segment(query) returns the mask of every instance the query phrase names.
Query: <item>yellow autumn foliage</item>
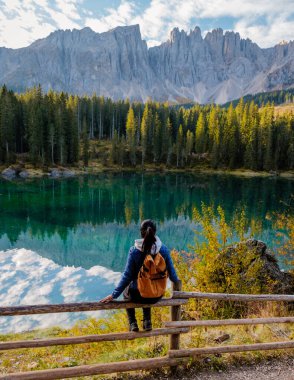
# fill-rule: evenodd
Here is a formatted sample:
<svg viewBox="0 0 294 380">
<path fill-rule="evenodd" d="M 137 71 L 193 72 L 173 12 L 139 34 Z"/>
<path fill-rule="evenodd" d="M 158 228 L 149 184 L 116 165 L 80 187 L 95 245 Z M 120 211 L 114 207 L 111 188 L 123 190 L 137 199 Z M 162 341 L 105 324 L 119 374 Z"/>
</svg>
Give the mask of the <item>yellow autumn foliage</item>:
<svg viewBox="0 0 294 380">
<path fill-rule="evenodd" d="M 183 283 L 183 290 L 188 291 L 210 292 L 215 293 L 248 293 L 253 294 L 268 293 L 272 292 L 274 284 L 264 273 L 262 269 L 264 264 L 261 257 L 257 253 L 255 249 L 250 249 L 243 243 L 248 237 L 248 222 L 244 211 L 241 211 L 238 218 L 234 218 L 233 223 L 229 224 L 226 219 L 225 212 L 220 206 L 215 210 L 213 206 L 202 205 L 200 210 L 194 209 L 193 218 L 197 226 L 195 242 L 191 247 L 192 255 L 183 258 L 183 254 L 173 251 L 173 258 Z M 205 300 L 190 301 L 189 316 L 205 318 L 230 317 L 238 317 L 248 312 L 248 305 L 242 303 Z"/>
<path fill-rule="evenodd" d="M 294 262 L 294 215 L 289 212 L 284 214 L 277 217 L 276 226 L 279 229 L 278 233 L 279 243 L 277 251 L 281 255 L 285 258 L 285 262 L 289 269 L 289 270 L 293 272 Z"/>
</svg>

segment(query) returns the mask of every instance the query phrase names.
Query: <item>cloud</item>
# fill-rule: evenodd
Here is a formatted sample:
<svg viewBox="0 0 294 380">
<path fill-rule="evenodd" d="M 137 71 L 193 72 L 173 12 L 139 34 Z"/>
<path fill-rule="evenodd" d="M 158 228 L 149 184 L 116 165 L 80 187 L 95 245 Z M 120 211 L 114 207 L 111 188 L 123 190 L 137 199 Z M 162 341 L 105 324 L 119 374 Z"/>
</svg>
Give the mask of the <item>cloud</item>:
<svg viewBox="0 0 294 380">
<path fill-rule="evenodd" d="M 80 28 L 81 24 L 77 22 L 80 18 L 79 12 L 76 1 L 66 0 L 57 0 L 54 2 L 47 0 L 2 0 L 0 3 L 0 45 L 15 48 L 23 47 L 31 43 L 37 39 L 45 37 L 53 31 L 57 29 L 76 28 Z"/>
<path fill-rule="evenodd" d="M 56 5 L 59 11 L 64 15 L 65 15 L 71 19 L 76 20 L 80 20 L 81 18 L 78 7 L 77 1 L 69 0 L 56 0 Z"/>
<path fill-rule="evenodd" d="M 293 4 L 292 0 L 283 0 L 279 2 L 274 2 L 270 0 L 249 0 L 245 2 L 241 0 L 190 0 L 181 1 L 177 0 L 152 0 L 144 10 L 140 10 L 138 6 L 133 1 L 121 0 L 120 5 L 116 8 L 108 8 L 105 16 L 98 19 L 94 16 L 86 18 L 85 24 L 97 32 L 103 32 L 120 25 L 124 25 L 139 24 L 141 29 L 142 37 L 147 40 L 149 46 L 157 45 L 167 39 L 171 30 L 175 27 L 188 31 L 198 25 L 209 25 L 213 24 L 213 28 L 222 27 L 222 25 L 217 24 L 219 18 L 230 18 L 232 26 L 230 29 L 240 33 L 241 37 L 245 38 L 249 38 L 263 47 L 272 46 L 282 40 L 289 40 L 293 38 L 294 16 Z M 210 30 L 206 26 L 205 31 Z"/>
<path fill-rule="evenodd" d="M 97 32 L 104 32 L 108 30 L 118 26 L 134 24 L 136 22 L 133 22 L 135 15 L 136 7 L 135 3 L 127 0 L 122 0 L 118 8 L 108 8 L 106 11 L 106 15 L 98 19 L 94 17 L 87 17 L 85 20 L 85 25 L 88 26 Z"/>
<path fill-rule="evenodd" d="M 243 38 L 250 38 L 261 46 L 264 47 L 272 46 L 282 40 L 289 40 L 293 38 L 294 16 L 293 0 L 283 0 L 279 2 L 274 2 L 270 0 L 249 0 L 245 2 L 242 0 L 187 0 L 184 2 L 176 0 L 152 0 L 149 7 L 140 15 L 133 20 L 141 25 L 142 34 L 144 38 L 159 41 L 164 41 L 173 27 L 178 27 L 187 31 L 200 24 L 214 24 L 214 28 L 223 26 L 217 24 L 217 18 L 228 18 L 232 19 L 232 29 L 239 32 Z"/>
<path fill-rule="evenodd" d="M 235 23 L 235 30 L 239 32 L 241 36 L 249 38 L 263 47 L 270 47 L 284 40 L 288 41 L 293 40 L 294 20 L 288 20 L 286 15 L 281 14 L 280 16 L 274 19 L 270 20 L 264 25 L 254 23 L 254 20 L 247 19 L 243 19 Z"/>
<path fill-rule="evenodd" d="M 120 278 L 121 274 L 105 268 L 101 266 L 95 266 L 88 270 L 78 267 L 63 267 L 55 263 L 51 260 L 44 258 L 32 251 L 25 249 L 15 249 L 7 251 L 0 251 L 0 281 L 1 285 L 0 296 L 0 305 L 3 306 L 24 304 L 47 304 L 90 301 L 97 300 L 110 293 Z M 57 325 L 64 327 L 70 326 L 75 322 L 90 314 L 80 313 L 63 313 L 59 314 L 38 315 L 15 317 L 1 317 L 0 333 L 14 332 L 46 327 Z M 92 316 L 101 316 L 102 312 L 90 312 Z"/>
<path fill-rule="evenodd" d="M 142 37 L 147 40 L 149 47 L 166 41 L 171 30 L 175 27 L 188 31 L 197 25 L 201 25 L 203 30 L 207 31 L 212 28 L 223 27 L 219 19 L 231 21 L 225 25 L 224 29 L 229 28 L 239 32 L 242 38 L 249 38 L 263 47 L 272 46 L 282 40 L 289 40 L 293 38 L 294 16 L 293 0 L 283 0 L 276 2 L 269 0 L 249 0 L 245 2 L 241 0 L 152 0 L 143 8 L 140 3 L 133 0 L 120 0 L 117 7 L 101 6 L 98 10 L 88 8 L 86 0 L 0 0 L 0 44 L 14 48 L 24 46 L 39 38 L 45 37 L 55 29 L 65 29 L 80 28 L 88 26 L 97 32 L 104 32 L 117 26 L 125 25 L 140 24 Z"/>
</svg>

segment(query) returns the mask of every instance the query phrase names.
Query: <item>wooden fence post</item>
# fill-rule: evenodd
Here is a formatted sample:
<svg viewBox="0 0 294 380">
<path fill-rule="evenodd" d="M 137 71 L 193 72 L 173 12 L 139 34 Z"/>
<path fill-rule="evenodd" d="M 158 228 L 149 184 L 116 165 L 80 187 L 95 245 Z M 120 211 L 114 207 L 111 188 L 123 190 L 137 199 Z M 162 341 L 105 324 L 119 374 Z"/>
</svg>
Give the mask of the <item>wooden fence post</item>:
<svg viewBox="0 0 294 380">
<path fill-rule="evenodd" d="M 178 350 L 180 347 L 180 334 L 174 334 L 170 335 L 170 350 Z M 171 306 L 171 321 L 180 321 L 181 319 L 181 306 Z M 179 281 L 176 283 L 172 283 L 172 290 L 175 291 L 181 291 L 182 287 L 182 283 L 183 282 Z M 173 372 L 177 370 L 177 366 L 170 366 L 172 372 Z"/>
</svg>

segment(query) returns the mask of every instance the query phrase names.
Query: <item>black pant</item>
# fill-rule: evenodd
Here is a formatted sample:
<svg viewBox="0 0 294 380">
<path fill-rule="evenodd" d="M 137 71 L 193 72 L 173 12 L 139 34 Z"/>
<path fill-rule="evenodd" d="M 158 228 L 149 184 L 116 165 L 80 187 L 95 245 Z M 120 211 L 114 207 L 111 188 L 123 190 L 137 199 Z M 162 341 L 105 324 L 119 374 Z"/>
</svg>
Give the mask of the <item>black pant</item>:
<svg viewBox="0 0 294 380">
<path fill-rule="evenodd" d="M 145 298 L 141 296 L 138 290 L 139 289 L 134 289 L 127 287 L 124 292 L 123 295 L 124 299 L 126 299 L 136 303 L 148 304 L 152 304 L 155 303 L 163 297 L 151 298 Z M 135 310 L 134 308 L 129 308 L 131 309 L 126 309 L 128 317 L 129 322 L 130 324 L 136 321 Z M 143 319 L 146 320 L 151 320 L 151 309 L 152 308 L 148 307 L 146 308 L 142 308 L 143 310 Z"/>
</svg>

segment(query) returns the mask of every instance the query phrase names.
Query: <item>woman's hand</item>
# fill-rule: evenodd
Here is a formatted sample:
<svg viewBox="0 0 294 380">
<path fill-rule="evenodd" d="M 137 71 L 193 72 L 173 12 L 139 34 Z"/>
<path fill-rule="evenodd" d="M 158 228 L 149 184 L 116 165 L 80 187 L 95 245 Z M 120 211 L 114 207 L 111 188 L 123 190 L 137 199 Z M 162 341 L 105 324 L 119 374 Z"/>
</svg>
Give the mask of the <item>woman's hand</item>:
<svg viewBox="0 0 294 380">
<path fill-rule="evenodd" d="M 99 301 L 101 303 L 108 303 L 112 301 L 113 301 L 113 296 L 111 295 L 109 295 Z"/>
</svg>

